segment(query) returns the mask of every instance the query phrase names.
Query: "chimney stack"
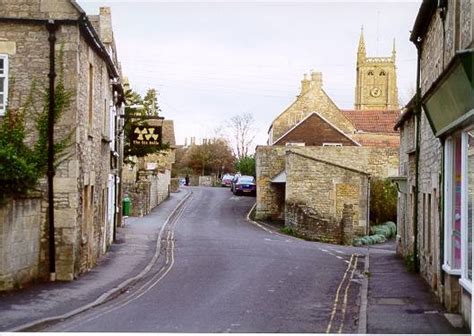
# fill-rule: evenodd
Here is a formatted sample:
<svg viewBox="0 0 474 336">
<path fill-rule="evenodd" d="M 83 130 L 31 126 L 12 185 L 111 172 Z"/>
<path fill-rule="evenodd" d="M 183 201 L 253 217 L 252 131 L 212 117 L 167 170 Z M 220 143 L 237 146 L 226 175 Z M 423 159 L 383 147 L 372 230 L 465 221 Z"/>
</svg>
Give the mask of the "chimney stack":
<svg viewBox="0 0 474 336">
<path fill-rule="evenodd" d="M 304 74 L 304 77 L 302 81 L 301 82 L 301 95 L 303 95 L 307 92 L 309 91 L 310 86 L 310 82 L 307 78 L 307 74 Z"/>
<path fill-rule="evenodd" d="M 314 72 L 314 70 L 311 74 L 311 85 L 312 87 L 321 88 L 322 86 L 322 73 L 320 72 Z"/>
</svg>

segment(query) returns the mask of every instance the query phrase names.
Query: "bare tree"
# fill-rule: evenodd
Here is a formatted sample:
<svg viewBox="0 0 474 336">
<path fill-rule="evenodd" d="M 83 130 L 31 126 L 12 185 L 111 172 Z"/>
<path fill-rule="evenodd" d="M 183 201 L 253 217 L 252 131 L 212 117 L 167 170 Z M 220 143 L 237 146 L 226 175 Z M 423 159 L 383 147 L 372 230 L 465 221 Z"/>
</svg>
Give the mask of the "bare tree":
<svg viewBox="0 0 474 336">
<path fill-rule="evenodd" d="M 248 155 L 249 149 L 253 142 L 255 138 L 256 134 L 256 130 L 254 126 L 255 121 L 252 114 L 248 112 L 232 116 L 230 119 L 229 128 L 230 129 L 231 137 L 234 143 L 234 151 L 236 156 L 239 160 Z"/>
</svg>

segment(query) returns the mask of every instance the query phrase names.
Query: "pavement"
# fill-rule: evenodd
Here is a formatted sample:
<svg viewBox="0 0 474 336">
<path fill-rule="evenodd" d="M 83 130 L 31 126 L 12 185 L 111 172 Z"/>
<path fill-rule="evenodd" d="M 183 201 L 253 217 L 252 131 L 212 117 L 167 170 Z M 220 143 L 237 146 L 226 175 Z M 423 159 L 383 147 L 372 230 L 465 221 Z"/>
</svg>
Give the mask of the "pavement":
<svg viewBox="0 0 474 336">
<path fill-rule="evenodd" d="M 115 296 L 140 279 L 145 276 L 160 253 L 161 234 L 166 225 L 175 212 L 191 193 L 188 189 L 182 189 L 177 193 L 172 193 L 169 198 L 153 209 L 149 215 L 142 217 L 132 217 L 126 218 L 124 227 L 118 228 L 116 241 L 110 248 L 108 252 L 92 270 L 80 276 L 76 280 L 69 282 L 52 282 L 33 285 L 21 290 L 0 294 L 0 331 L 14 332 L 25 331 L 35 331 L 39 327 L 44 324 L 64 319 L 96 306 Z"/>
<path fill-rule="evenodd" d="M 368 285 L 366 298 L 362 298 L 362 305 L 366 304 L 366 316 L 362 316 L 362 319 L 366 318 L 366 328 L 365 333 L 375 334 L 386 333 L 415 334 L 471 334 L 469 329 L 455 326 L 461 319 L 461 315 L 448 314 L 429 287 L 419 274 L 408 272 L 402 259 L 395 254 L 395 244 L 393 240 L 382 244 L 373 245 L 368 248 L 368 257 L 366 261 L 366 273 L 368 270 Z"/>
<path fill-rule="evenodd" d="M 160 253 L 161 235 L 169 220 L 191 193 L 185 188 L 178 193 L 174 193 L 147 216 L 127 218 L 124 227 L 118 229 L 117 240 L 95 268 L 71 282 L 53 282 L 34 285 L 26 289 L 0 294 L 0 331 L 35 331 L 44 324 L 65 319 L 102 303 L 124 291 L 129 286 L 145 276 Z M 447 318 L 453 319 L 453 315 L 448 315 L 419 274 L 408 273 L 402 261 L 395 253 L 395 245 L 393 241 L 368 247 L 365 262 L 366 281 L 362 284 L 359 320 L 359 333 L 377 334 L 382 333 L 415 334 L 470 334 L 468 329 L 454 327 Z"/>
</svg>

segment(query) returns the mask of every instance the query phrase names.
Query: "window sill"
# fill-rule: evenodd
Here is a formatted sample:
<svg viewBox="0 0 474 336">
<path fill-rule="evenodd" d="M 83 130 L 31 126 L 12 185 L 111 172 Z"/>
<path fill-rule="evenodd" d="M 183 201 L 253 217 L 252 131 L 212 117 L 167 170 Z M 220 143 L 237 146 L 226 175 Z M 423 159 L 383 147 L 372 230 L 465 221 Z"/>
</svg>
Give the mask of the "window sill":
<svg viewBox="0 0 474 336">
<path fill-rule="evenodd" d="M 472 295 L 472 282 L 465 278 L 461 278 L 459 281 L 460 285 L 467 291 Z"/>
<path fill-rule="evenodd" d="M 459 269 L 452 269 L 449 265 L 443 264 L 442 268 L 443 270 L 444 271 L 449 274 L 452 275 L 460 276 L 461 274 L 461 270 Z"/>
</svg>

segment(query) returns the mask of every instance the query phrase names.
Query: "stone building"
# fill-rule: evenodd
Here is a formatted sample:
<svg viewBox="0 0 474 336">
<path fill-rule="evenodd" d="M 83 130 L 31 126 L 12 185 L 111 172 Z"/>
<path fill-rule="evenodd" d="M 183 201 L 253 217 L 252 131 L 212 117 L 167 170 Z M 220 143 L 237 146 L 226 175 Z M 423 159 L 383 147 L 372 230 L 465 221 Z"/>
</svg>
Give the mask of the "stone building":
<svg viewBox="0 0 474 336">
<path fill-rule="evenodd" d="M 7 83 L 11 89 L 8 101 L 8 108 L 17 109 L 22 106 L 31 89 L 33 81 L 47 88 L 54 72 L 63 77 L 65 88 L 71 92 L 72 103 L 54 127 L 55 139 L 69 137 L 71 143 L 63 160 L 58 162 L 54 177 L 54 213 L 54 232 L 49 229 L 47 212 L 48 206 L 45 187 L 34 205 L 20 199 L 14 199 L 1 210 L 0 225 L 8 229 L 8 235 L 0 235 L 0 288 L 5 289 L 21 286 L 25 282 L 51 277 L 60 280 L 72 280 L 79 274 L 92 268 L 113 241 L 116 227 L 121 224 L 120 207 L 120 169 L 122 143 L 117 131 L 119 127 L 119 117 L 122 112 L 123 91 L 120 82 L 120 71 L 113 34 L 110 8 L 101 8 L 99 15 L 89 17 L 74 0 L 35 0 L 19 2 L 15 0 L 0 0 L 0 78 L 3 84 L 0 88 L 0 115 L 4 113 L 7 102 Z M 29 139 L 36 138 L 34 118 L 26 119 Z M 10 247 L 25 243 L 33 248 L 20 252 Z M 43 105 L 43 99 L 37 99 L 34 107 L 41 111 Z M 50 61 L 56 61 L 55 69 L 50 68 Z M 29 231 L 28 227 L 32 228 L 25 238 L 22 234 Z"/>
<path fill-rule="evenodd" d="M 417 94 L 405 109 L 396 126 L 401 131 L 400 164 L 398 182 L 400 191 L 398 204 L 399 220 L 398 253 L 413 261 L 415 266 L 450 312 L 461 312 L 466 324 L 471 325 L 473 237 L 474 165 L 474 98 L 473 67 L 474 7 L 471 1 L 448 0 L 439 2 L 425 1 L 421 5 L 410 38 L 417 48 L 419 62 L 417 86 Z"/>
<path fill-rule="evenodd" d="M 256 218 L 283 221 L 300 235 L 312 239 L 329 242 L 351 244 L 353 234 L 363 234 L 368 232 L 369 196 L 370 178 L 396 175 L 398 168 L 399 133 L 392 128 L 400 114 L 398 107 L 395 66 L 395 50 L 389 62 L 386 58 L 375 61 L 366 57 L 364 40 L 361 34 L 358 53 L 356 93 L 356 107 L 364 110 L 340 110 L 323 89 L 322 73 L 313 72 L 308 80 L 306 74 L 301 83 L 301 90 L 295 101 L 274 120 L 269 129 L 268 146 L 258 146 L 256 151 L 257 193 Z M 368 77 L 366 73 L 377 71 L 377 80 Z M 370 95 L 375 86 L 384 93 Z M 378 75 L 383 71 L 385 75 Z"/>
<path fill-rule="evenodd" d="M 357 53 L 356 74 L 355 105 L 356 110 L 395 110 L 399 109 L 396 69 L 396 59 L 395 40 L 393 44 L 392 55 L 389 57 L 367 57 L 363 31 L 362 29 Z"/>
</svg>

